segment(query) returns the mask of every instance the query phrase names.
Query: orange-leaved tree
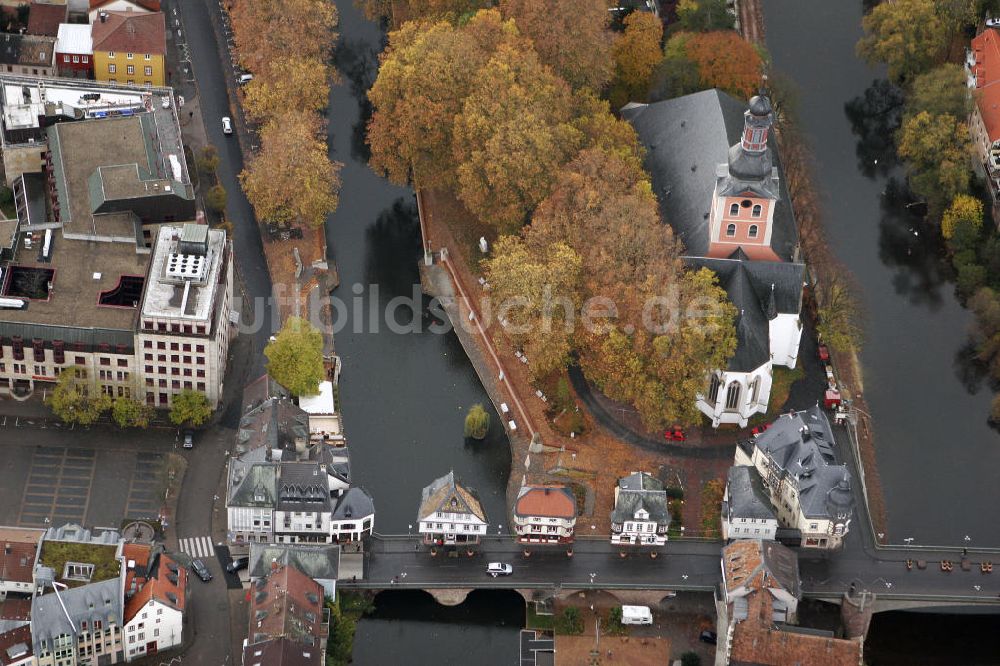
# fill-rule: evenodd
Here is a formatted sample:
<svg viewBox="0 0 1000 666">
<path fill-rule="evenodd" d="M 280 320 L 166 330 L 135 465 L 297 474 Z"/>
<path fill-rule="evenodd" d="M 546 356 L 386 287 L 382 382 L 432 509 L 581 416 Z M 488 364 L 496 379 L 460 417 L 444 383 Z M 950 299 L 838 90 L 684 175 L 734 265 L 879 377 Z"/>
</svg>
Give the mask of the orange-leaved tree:
<svg viewBox="0 0 1000 666">
<path fill-rule="evenodd" d="M 751 43 L 741 38 L 739 34 L 733 31 L 719 31 L 688 35 L 683 43 L 687 58 L 697 66 L 700 82 L 703 86 L 718 88 L 744 99 L 749 98 L 760 85 L 763 66 L 761 55 Z"/>
</svg>

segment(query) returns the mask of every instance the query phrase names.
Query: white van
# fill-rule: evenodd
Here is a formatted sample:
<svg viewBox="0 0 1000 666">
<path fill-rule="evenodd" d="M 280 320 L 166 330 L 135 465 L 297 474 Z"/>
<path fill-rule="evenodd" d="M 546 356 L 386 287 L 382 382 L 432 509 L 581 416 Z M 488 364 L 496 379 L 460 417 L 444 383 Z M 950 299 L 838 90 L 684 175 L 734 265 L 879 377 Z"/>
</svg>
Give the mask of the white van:
<svg viewBox="0 0 1000 666">
<path fill-rule="evenodd" d="M 622 605 L 622 624 L 631 625 L 651 625 L 653 621 L 650 608 L 646 606 L 638 606 Z"/>
<path fill-rule="evenodd" d="M 243 74 L 238 77 L 238 85 L 244 85 L 250 82 L 254 78 L 252 74 Z"/>
</svg>

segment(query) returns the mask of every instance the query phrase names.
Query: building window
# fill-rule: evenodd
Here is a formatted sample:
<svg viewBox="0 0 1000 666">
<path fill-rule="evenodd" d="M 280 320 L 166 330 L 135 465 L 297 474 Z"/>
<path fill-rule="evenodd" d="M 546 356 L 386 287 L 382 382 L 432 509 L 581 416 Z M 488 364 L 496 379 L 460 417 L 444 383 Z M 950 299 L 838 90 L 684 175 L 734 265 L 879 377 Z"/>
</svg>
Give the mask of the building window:
<svg viewBox="0 0 1000 666">
<path fill-rule="evenodd" d="M 108 71 L 111 75 L 116 73 L 116 65 L 112 63 L 108 65 Z"/>
<path fill-rule="evenodd" d="M 157 344 L 157 349 L 160 350 L 165 350 L 166 348 L 166 343 L 162 341 L 158 341 Z"/>
<path fill-rule="evenodd" d="M 129 75 L 134 75 L 135 71 L 135 67 L 132 65 L 127 65 L 126 72 Z"/>
<path fill-rule="evenodd" d="M 145 54 L 144 55 L 144 60 L 147 61 L 151 60 L 151 54 L 147 53 Z"/>
<path fill-rule="evenodd" d="M 80 356 L 76 356 L 74 361 L 76 365 L 84 365 L 86 364 L 86 360 L 84 357 Z"/>
<path fill-rule="evenodd" d="M 750 225 L 748 234 L 751 239 L 757 238 L 758 234 L 758 225 Z"/>
<path fill-rule="evenodd" d="M 739 214 L 739 204 L 737 203 L 732 203 L 730 206 L 730 210 L 729 212 L 730 216 L 738 216 Z"/>
<path fill-rule="evenodd" d="M 732 410 L 737 408 L 739 401 L 741 390 L 740 382 L 734 381 L 727 386 L 726 403 L 726 409 Z"/>
<path fill-rule="evenodd" d="M 82 63 L 84 64 L 88 64 L 89 62 L 89 56 L 85 55 L 83 55 L 82 58 Z"/>
<path fill-rule="evenodd" d="M 711 378 L 709 393 L 709 402 L 714 406 L 718 400 L 718 393 L 721 385 L 721 381 L 718 375 L 713 374 Z"/>
<path fill-rule="evenodd" d="M 144 72 L 145 76 L 152 76 L 152 67 L 148 66 L 144 66 Z"/>
<path fill-rule="evenodd" d="M 204 345 L 198 345 L 197 344 L 195 350 L 199 353 L 204 353 L 205 349 Z"/>
<path fill-rule="evenodd" d="M 736 225 L 731 223 L 727 225 L 726 236 L 731 237 L 735 236 L 736 230 Z"/>
<path fill-rule="evenodd" d="M 143 368 L 147 374 L 151 374 L 155 371 L 154 370 L 153 366 L 147 365 Z"/>
<path fill-rule="evenodd" d="M 116 55 L 114 51 L 109 51 L 108 54 L 108 58 L 112 59 L 116 57 Z"/>
<path fill-rule="evenodd" d="M 117 359 L 117 366 L 120 367 L 127 367 L 128 363 L 127 359 L 121 358 L 122 359 Z"/>
<path fill-rule="evenodd" d="M 751 401 L 754 405 L 758 402 L 760 385 L 760 377 L 756 377 L 751 385 Z"/>
<path fill-rule="evenodd" d="M 128 60 L 132 60 L 134 54 L 132 53 L 128 53 L 127 52 L 126 57 Z"/>
<path fill-rule="evenodd" d="M 762 206 L 759 204 L 754 204 L 752 210 L 752 217 L 759 218 L 762 214 Z"/>
<path fill-rule="evenodd" d="M 179 349 L 179 344 L 175 342 L 171 342 L 173 343 L 170 343 L 170 350 L 173 351 L 178 351 Z"/>
<path fill-rule="evenodd" d="M 100 365 L 105 366 L 110 366 L 110 358 L 102 357 L 99 360 Z"/>
</svg>

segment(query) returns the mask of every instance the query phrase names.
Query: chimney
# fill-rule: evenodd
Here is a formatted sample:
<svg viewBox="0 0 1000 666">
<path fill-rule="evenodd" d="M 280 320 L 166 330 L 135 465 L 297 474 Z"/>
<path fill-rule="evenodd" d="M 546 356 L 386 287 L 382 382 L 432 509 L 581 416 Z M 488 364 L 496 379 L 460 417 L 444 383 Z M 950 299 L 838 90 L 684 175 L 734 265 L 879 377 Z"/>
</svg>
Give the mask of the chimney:
<svg viewBox="0 0 1000 666">
<path fill-rule="evenodd" d="M 106 11 L 103 11 L 99 12 L 99 18 L 101 23 L 106 23 L 108 17 L 108 13 Z"/>
<path fill-rule="evenodd" d="M 271 570 L 272 572 L 277 571 L 278 568 L 278 564 L 276 558 L 272 558 L 271 565 Z"/>
</svg>

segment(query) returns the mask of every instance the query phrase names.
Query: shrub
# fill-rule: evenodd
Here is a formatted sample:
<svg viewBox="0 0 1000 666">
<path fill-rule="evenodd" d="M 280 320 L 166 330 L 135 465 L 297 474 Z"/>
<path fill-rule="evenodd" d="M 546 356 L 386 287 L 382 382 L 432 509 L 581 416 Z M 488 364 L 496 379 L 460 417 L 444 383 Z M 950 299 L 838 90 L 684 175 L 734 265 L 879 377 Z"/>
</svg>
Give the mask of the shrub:
<svg viewBox="0 0 1000 666">
<path fill-rule="evenodd" d="M 557 634 L 572 635 L 582 634 L 583 630 L 583 619 L 578 608 L 574 607 L 567 607 L 557 618 L 555 624 L 555 630 Z"/>
<path fill-rule="evenodd" d="M 676 486 L 668 486 L 666 489 L 666 494 L 669 499 L 684 499 L 684 492 L 683 488 Z"/>
<path fill-rule="evenodd" d="M 619 606 L 614 606 L 608 613 L 605 622 L 605 632 L 612 635 L 622 635 L 627 633 L 627 628 L 622 623 L 622 608 Z"/>
<path fill-rule="evenodd" d="M 216 184 L 205 193 L 205 204 L 208 209 L 215 213 L 221 213 L 225 208 L 227 197 L 226 189 L 223 186 Z"/>
<path fill-rule="evenodd" d="M 692 651 L 688 651 L 681 655 L 681 666 L 701 666 L 701 657 L 696 653 Z"/>
</svg>

